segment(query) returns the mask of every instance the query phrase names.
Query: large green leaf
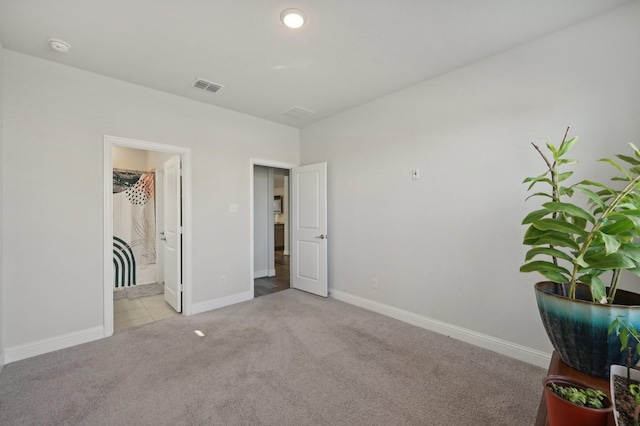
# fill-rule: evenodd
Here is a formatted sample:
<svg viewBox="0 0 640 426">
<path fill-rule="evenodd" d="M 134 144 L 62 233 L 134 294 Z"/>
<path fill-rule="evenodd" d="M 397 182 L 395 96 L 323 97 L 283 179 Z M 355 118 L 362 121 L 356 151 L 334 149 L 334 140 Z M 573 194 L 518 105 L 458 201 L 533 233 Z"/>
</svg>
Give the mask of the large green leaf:
<svg viewBox="0 0 640 426">
<path fill-rule="evenodd" d="M 627 257 L 640 266 L 640 245 L 633 243 L 627 243 L 629 244 L 624 244 L 618 249 L 618 253 L 619 253 Z"/>
<path fill-rule="evenodd" d="M 550 271 L 538 271 L 540 274 L 551 281 L 559 283 L 569 283 L 570 279 L 566 276 L 562 274 L 556 272 Z"/>
<path fill-rule="evenodd" d="M 535 245 L 536 241 L 542 236 L 546 233 L 545 232 L 539 230 L 531 225 L 526 230 L 524 235 L 523 244 L 528 245 Z"/>
<path fill-rule="evenodd" d="M 567 269 L 549 262 L 545 261 L 533 261 L 521 266 L 520 272 L 554 272 L 559 274 L 563 274 L 570 275 L 570 273 Z"/>
<path fill-rule="evenodd" d="M 551 213 L 553 213 L 549 210 L 545 209 L 539 209 L 541 210 L 537 210 L 530 213 L 523 219 L 522 223 L 523 225 L 532 223 L 538 220 Z"/>
<path fill-rule="evenodd" d="M 613 221 L 609 221 L 604 225 L 600 228 L 601 232 L 611 235 L 616 235 L 624 233 L 634 228 L 634 223 L 630 220 L 625 217 L 625 218 L 619 220 Z"/>
<path fill-rule="evenodd" d="M 580 217 L 594 223 L 595 219 L 586 211 L 580 207 L 573 204 L 568 203 L 556 202 L 549 202 L 542 205 L 549 210 L 557 212 L 562 212 L 572 216 Z"/>
<path fill-rule="evenodd" d="M 525 261 L 529 261 L 534 257 L 538 255 L 546 255 L 557 258 L 567 260 L 571 262 L 574 261 L 572 257 L 566 253 L 560 250 L 554 248 L 548 247 L 534 247 L 527 252 L 525 256 Z"/>
<path fill-rule="evenodd" d="M 593 254 L 584 256 L 585 261 L 589 264 L 592 269 L 600 269 L 604 270 L 633 268 L 635 264 L 631 259 L 619 253 L 614 253 L 607 255 L 603 252 Z"/>
<path fill-rule="evenodd" d="M 574 239 L 564 234 L 552 231 L 545 231 L 544 234 L 538 237 L 533 244 L 527 244 L 530 245 L 547 245 L 565 247 L 570 248 L 575 250 L 579 250 L 579 246 Z"/>
<path fill-rule="evenodd" d="M 551 230 L 569 234 L 587 235 L 585 231 L 577 226 L 559 219 L 543 218 L 533 223 L 533 226 L 539 229 L 544 231 Z"/>
</svg>

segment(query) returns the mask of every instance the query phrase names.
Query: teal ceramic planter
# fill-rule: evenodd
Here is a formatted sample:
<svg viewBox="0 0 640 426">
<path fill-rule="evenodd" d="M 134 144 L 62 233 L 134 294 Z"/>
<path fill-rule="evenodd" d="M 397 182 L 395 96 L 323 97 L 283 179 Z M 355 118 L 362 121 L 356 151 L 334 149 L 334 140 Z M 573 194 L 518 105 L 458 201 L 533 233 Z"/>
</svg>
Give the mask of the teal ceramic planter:
<svg viewBox="0 0 640 426">
<path fill-rule="evenodd" d="M 618 289 L 614 305 L 592 303 L 589 287 L 580 284 L 577 289 L 576 299 L 570 299 L 565 296 L 568 292 L 568 285 L 551 282 L 540 282 L 535 285 L 536 298 L 542 321 L 550 341 L 562 360 L 571 367 L 584 373 L 597 377 L 608 378 L 611 364 L 627 365 L 627 352 L 620 350 L 621 346 L 620 338 L 613 333 L 608 335 L 608 329 L 612 321 L 618 317 L 623 321 L 632 325 L 635 329 L 640 331 L 640 295 Z M 636 364 L 640 357 L 632 344 L 634 350 L 632 356 L 632 365 Z"/>
</svg>

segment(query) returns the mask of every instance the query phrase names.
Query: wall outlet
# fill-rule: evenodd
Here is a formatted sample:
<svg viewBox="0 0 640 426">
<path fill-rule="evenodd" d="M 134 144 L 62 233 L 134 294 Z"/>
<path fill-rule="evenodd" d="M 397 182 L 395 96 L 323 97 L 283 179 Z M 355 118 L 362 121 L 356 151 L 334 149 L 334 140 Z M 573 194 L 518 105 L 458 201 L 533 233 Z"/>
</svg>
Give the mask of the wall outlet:
<svg viewBox="0 0 640 426">
<path fill-rule="evenodd" d="M 226 285 L 227 283 L 227 276 L 225 275 L 221 275 L 220 278 L 220 284 L 222 285 Z"/>
<path fill-rule="evenodd" d="M 378 287 L 378 279 L 376 278 L 372 278 L 372 280 L 371 285 L 373 289 L 377 289 Z"/>
</svg>

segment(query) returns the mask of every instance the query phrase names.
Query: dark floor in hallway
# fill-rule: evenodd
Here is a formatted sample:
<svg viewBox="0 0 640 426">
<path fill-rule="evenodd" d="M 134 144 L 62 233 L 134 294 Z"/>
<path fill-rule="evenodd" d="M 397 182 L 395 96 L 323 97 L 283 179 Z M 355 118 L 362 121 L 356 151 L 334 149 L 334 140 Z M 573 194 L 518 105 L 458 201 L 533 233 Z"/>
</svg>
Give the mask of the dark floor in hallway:
<svg viewBox="0 0 640 426">
<path fill-rule="evenodd" d="M 254 280 L 254 297 L 257 297 L 273 293 L 290 288 L 290 272 L 289 265 L 290 255 L 284 255 L 284 253 L 281 249 L 275 252 L 275 265 L 276 275 L 273 277 L 268 277 L 258 278 Z"/>
</svg>

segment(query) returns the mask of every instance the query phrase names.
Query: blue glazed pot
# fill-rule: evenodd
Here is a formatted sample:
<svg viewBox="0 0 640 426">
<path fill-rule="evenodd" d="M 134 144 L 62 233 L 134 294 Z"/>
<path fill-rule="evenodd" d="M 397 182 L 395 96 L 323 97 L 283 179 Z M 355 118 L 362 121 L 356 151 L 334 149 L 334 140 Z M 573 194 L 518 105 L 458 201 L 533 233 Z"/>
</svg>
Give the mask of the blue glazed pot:
<svg viewBox="0 0 640 426">
<path fill-rule="evenodd" d="M 631 324 L 636 330 L 640 331 L 640 294 L 618 290 L 613 304 L 601 304 L 591 302 L 591 294 L 588 286 L 579 283 L 576 292 L 576 299 L 567 298 L 569 284 L 560 284 L 552 282 L 540 282 L 535 284 L 536 298 L 542 321 L 550 341 L 564 363 L 575 369 L 592 376 L 609 378 L 609 369 L 612 364 L 627 365 L 627 351 L 621 351 L 621 343 L 619 338 L 614 332 L 609 336 L 608 329 L 612 321 L 619 317 L 623 322 Z M 640 354 L 637 353 L 635 344 L 631 344 L 633 349 L 632 358 L 632 366 L 640 360 Z"/>
</svg>

